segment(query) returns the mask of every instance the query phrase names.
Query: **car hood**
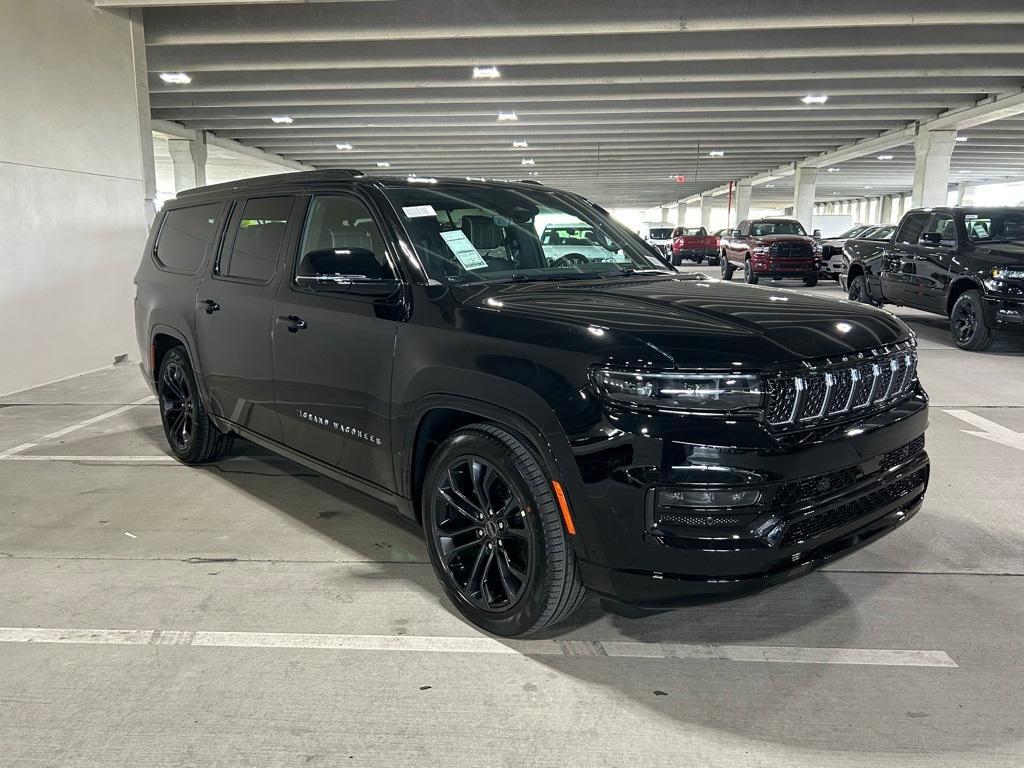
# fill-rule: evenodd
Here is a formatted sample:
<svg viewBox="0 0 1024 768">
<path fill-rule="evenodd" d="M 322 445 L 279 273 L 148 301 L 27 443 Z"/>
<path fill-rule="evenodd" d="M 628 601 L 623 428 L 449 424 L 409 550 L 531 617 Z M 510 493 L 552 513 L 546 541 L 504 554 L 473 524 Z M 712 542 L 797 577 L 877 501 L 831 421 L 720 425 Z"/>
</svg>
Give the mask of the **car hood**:
<svg viewBox="0 0 1024 768">
<path fill-rule="evenodd" d="M 976 247 L 979 253 L 984 254 L 992 259 L 994 263 L 1003 266 L 1017 266 L 1024 265 L 1024 242 L 1013 242 L 1011 243 L 1001 243 L 984 246 L 980 244 Z"/>
<path fill-rule="evenodd" d="M 660 365 L 667 359 L 678 367 L 771 367 L 792 365 L 802 360 L 840 356 L 903 340 L 913 335 L 907 326 L 888 312 L 857 303 L 821 298 L 796 291 L 743 285 L 719 280 L 647 276 L 564 282 L 509 283 L 455 288 L 456 299 L 465 306 L 509 316 L 577 326 L 593 341 L 593 347 L 611 363 L 623 348 L 636 349 L 639 343 L 655 353 Z M 523 340 L 537 328 L 521 323 Z"/>
<path fill-rule="evenodd" d="M 763 244 L 769 245 L 776 243 L 786 243 L 797 242 L 813 244 L 815 241 L 810 236 L 788 235 L 780 234 L 778 235 L 768 235 L 755 237 L 751 238 Z"/>
</svg>

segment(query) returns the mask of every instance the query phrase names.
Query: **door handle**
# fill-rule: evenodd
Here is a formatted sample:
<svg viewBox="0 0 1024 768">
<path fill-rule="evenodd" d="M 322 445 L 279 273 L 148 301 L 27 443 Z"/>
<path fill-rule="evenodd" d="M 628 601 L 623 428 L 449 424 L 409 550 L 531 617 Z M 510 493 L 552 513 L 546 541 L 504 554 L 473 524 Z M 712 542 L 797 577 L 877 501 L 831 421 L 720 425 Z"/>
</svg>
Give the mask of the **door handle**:
<svg viewBox="0 0 1024 768">
<path fill-rule="evenodd" d="M 288 324 L 287 330 L 292 333 L 296 333 L 300 330 L 307 329 L 307 324 L 303 319 L 295 315 L 290 315 L 288 316 L 282 316 L 278 318 L 278 320 Z"/>
<path fill-rule="evenodd" d="M 212 314 L 217 311 L 221 309 L 220 305 L 215 301 L 211 299 L 207 299 L 200 302 L 200 304 L 205 306 L 205 310 L 207 314 Z"/>
</svg>

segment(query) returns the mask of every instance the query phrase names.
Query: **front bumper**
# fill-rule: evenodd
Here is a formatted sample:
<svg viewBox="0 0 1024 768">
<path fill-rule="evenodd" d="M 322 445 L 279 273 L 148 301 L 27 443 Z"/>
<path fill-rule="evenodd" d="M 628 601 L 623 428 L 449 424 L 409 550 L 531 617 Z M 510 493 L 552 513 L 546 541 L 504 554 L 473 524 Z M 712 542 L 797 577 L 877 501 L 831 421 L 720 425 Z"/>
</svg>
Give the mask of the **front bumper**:
<svg viewBox="0 0 1024 768">
<path fill-rule="evenodd" d="M 990 327 L 997 330 L 1010 333 L 1024 334 L 1024 299 L 998 297 L 986 294 L 984 303 L 986 318 Z"/>
<path fill-rule="evenodd" d="M 780 439 L 762 431 L 753 423 L 705 423 L 675 429 L 663 419 L 645 420 L 646 434 L 625 429 L 628 420 L 620 419 L 617 426 L 624 431 L 615 448 L 602 452 L 600 470 L 595 463 L 596 452 L 577 453 L 587 491 L 586 552 L 580 555 L 581 573 L 589 589 L 613 602 L 653 608 L 724 598 L 763 589 L 799 576 L 858 549 L 902 524 L 919 510 L 931 470 L 922 437 L 927 423 L 926 395 L 919 390 L 913 397 L 885 412 L 845 424 L 832 434 L 793 435 Z M 702 481 L 708 489 L 717 486 L 763 488 L 762 500 L 754 507 L 666 517 L 655 501 L 656 488 L 694 486 Z M 713 514 L 733 514 L 724 526 Z"/>
<path fill-rule="evenodd" d="M 751 264 L 754 274 L 759 277 L 812 278 L 817 278 L 820 273 L 821 264 L 819 259 L 802 258 L 790 259 L 780 259 L 756 254 L 751 257 Z"/>
</svg>

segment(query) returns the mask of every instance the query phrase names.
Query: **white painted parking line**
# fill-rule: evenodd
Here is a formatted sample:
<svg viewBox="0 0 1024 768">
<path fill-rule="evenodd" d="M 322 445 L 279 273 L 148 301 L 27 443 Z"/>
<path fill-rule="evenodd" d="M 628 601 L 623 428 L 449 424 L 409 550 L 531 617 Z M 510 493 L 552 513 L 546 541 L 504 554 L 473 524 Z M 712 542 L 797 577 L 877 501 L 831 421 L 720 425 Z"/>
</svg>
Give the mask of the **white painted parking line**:
<svg viewBox="0 0 1024 768">
<path fill-rule="evenodd" d="M 239 632 L 172 630 L 122 630 L 0 627 L 0 642 L 17 643 L 130 645 L 169 645 L 173 646 L 432 653 L 455 653 L 542 656 L 582 656 L 645 659 L 771 663 L 896 666 L 955 668 L 959 665 L 942 650 L 912 650 L 646 643 L 623 641 L 553 640 L 499 640 L 485 636 L 465 637 Z"/>
<path fill-rule="evenodd" d="M 0 461 L 43 462 L 81 462 L 111 464 L 156 463 L 176 463 L 177 461 L 174 457 L 165 455 L 118 455 L 111 456 L 101 455 L 59 455 L 17 454 L 15 455 L 0 455 Z M 35 444 L 28 444 L 28 447 L 34 447 Z"/>
<path fill-rule="evenodd" d="M 978 428 L 977 430 L 960 430 L 967 434 L 985 439 L 1020 450 L 1024 452 L 1024 434 L 1016 432 L 1006 427 L 967 410 L 944 410 L 945 413 L 974 426 Z"/>
<path fill-rule="evenodd" d="M 155 402 L 155 398 L 151 395 L 134 402 L 71 425 L 38 438 L 35 442 L 25 443 L 6 450 L 0 453 L 0 458 L 16 455 L 37 446 L 41 443 L 57 439 L 73 432 L 118 415 L 138 406 Z"/>
</svg>

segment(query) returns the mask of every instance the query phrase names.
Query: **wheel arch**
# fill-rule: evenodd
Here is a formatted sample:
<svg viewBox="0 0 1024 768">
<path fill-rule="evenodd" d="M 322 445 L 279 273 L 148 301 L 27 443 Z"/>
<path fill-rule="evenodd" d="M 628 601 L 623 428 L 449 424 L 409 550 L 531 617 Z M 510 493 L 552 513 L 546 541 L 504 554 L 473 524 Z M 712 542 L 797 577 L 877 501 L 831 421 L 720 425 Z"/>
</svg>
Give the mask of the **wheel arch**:
<svg viewBox="0 0 1024 768">
<path fill-rule="evenodd" d="M 984 294 L 984 290 L 982 284 L 974 278 L 966 276 L 962 276 L 953 280 L 949 287 L 945 308 L 945 314 L 949 317 L 956 302 L 962 294 L 969 290 L 976 289 L 980 291 Z"/>
</svg>

